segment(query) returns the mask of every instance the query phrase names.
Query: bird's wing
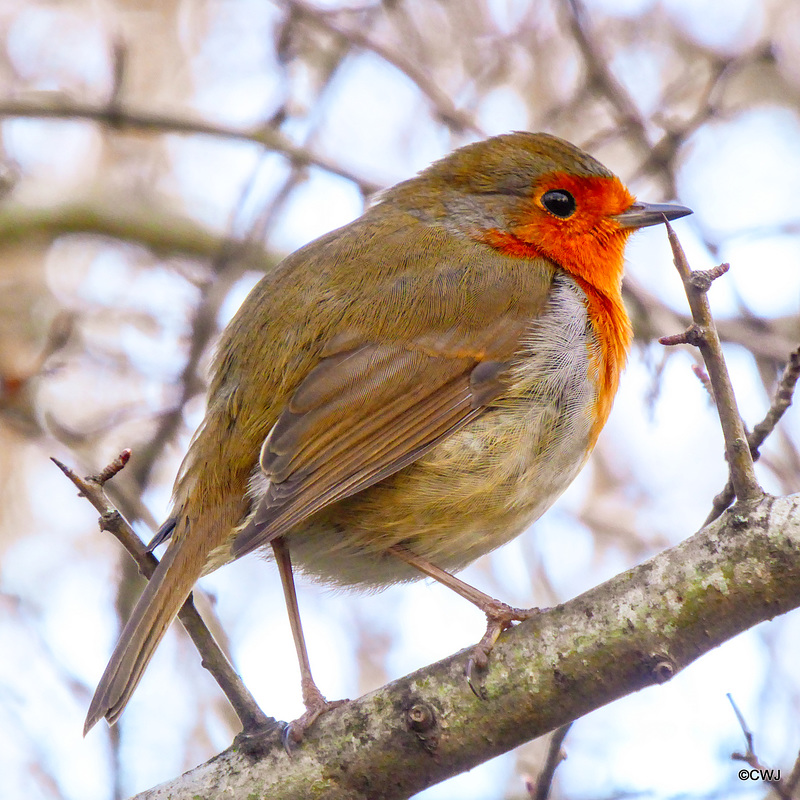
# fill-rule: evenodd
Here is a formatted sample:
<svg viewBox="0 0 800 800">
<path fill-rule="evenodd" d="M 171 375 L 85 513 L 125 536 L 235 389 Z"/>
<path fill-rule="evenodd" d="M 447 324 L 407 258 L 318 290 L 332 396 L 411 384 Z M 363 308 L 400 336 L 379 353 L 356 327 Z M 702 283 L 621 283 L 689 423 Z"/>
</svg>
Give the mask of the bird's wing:
<svg viewBox="0 0 800 800">
<path fill-rule="evenodd" d="M 453 341 L 439 348 L 426 343 L 363 343 L 326 355 L 299 385 L 264 442 L 259 466 L 268 480 L 267 490 L 232 545 L 235 558 L 264 545 L 322 508 L 370 486 L 415 461 L 430 448 L 481 413 L 484 407 L 503 392 L 503 374 L 508 362 L 486 357 L 485 351 L 471 351 L 468 346 L 453 347 Z M 524 328 L 518 322 L 507 322 L 502 333 L 507 345 L 501 349 L 511 353 Z"/>
</svg>

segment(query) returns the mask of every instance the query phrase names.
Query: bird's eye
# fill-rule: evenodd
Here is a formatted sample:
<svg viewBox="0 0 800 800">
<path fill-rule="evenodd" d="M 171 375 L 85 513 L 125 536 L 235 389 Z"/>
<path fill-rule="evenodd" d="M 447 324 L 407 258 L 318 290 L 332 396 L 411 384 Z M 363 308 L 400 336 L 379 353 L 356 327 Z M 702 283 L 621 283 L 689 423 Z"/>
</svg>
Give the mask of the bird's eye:
<svg viewBox="0 0 800 800">
<path fill-rule="evenodd" d="M 564 190 L 549 190 L 542 195 L 542 203 L 546 210 L 558 217 L 562 218 L 566 218 L 570 216 L 575 212 L 576 206 L 574 197 L 568 192 Z"/>
</svg>

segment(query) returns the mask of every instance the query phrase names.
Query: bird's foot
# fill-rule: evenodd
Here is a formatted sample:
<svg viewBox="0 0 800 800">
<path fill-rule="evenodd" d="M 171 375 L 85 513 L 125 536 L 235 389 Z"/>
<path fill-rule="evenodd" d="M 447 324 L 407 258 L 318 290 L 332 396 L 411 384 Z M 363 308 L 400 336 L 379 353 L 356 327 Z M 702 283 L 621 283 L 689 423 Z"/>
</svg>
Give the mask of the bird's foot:
<svg viewBox="0 0 800 800">
<path fill-rule="evenodd" d="M 313 681 L 314 680 L 302 680 L 303 699 L 306 710 L 298 719 L 286 724 L 282 735 L 284 747 L 287 753 L 291 755 L 292 748 L 303 740 L 306 730 L 316 721 L 319 716 L 345 704 L 350 700 L 327 701 Z"/>
<path fill-rule="evenodd" d="M 483 605 L 487 620 L 487 627 L 484 636 L 474 647 L 466 666 L 465 671 L 468 684 L 473 693 L 480 699 L 485 699 L 485 688 L 478 683 L 478 673 L 485 671 L 488 665 L 489 656 L 501 633 L 511 627 L 513 623 L 528 619 L 540 613 L 539 608 L 521 609 L 512 607 L 493 598 L 490 603 Z"/>
</svg>

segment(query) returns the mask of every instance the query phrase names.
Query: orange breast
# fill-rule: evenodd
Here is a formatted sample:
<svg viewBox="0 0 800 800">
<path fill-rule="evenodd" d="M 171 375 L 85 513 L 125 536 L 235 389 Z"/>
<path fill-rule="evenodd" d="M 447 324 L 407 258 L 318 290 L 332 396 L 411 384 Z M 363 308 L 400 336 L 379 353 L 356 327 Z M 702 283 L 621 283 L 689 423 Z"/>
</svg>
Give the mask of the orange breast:
<svg viewBox="0 0 800 800">
<path fill-rule="evenodd" d="M 589 320 L 593 302 L 575 278 L 559 270 L 551 287 L 551 298 L 539 317 L 533 320 L 507 378 L 508 390 L 467 426 L 457 431 L 411 465 L 370 488 L 340 502 L 294 528 L 288 535 L 294 561 L 300 568 L 331 584 L 377 586 L 418 577 L 413 568 L 383 555 L 387 547 L 400 543 L 443 569 L 456 570 L 510 540 L 541 515 L 569 485 L 587 460 L 611 404 L 608 386 L 615 383 L 619 372 L 608 369 L 598 326 Z"/>
<path fill-rule="evenodd" d="M 595 410 L 595 426 L 592 433 L 591 445 L 593 448 L 601 430 L 608 418 L 619 383 L 621 373 L 625 365 L 632 336 L 630 321 L 619 293 L 611 296 L 604 295 L 586 281 L 576 277 L 575 280 L 582 289 L 586 297 L 588 317 L 594 329 L 600 348 L 599 356 L 591 359 L 592 369 L 597 371 L 597 406 Z"/>
<path fill-rule="evenodd" d="M 622 232 L 610 237 L 605 247 L 580 264 L 574 260 L 566 265 L 560 264 L 563 270 L 571 276 L 582 290 L 588 318 L 594 332 L 594 338 L 599 348 L 590 348 L 589 369 L 593 372 L 598 388 L 591 444 L 592 448 L 609 415 L 618 386 L 621 373 L 625 365 L 632 336 L 631 325 L 621 297 L 621 282 L 624 244 L 628 234 Z M 572 251 L 563 247 L 553 254 L 546 252 L 542 247 L 511 233 L 494 229 L 481 234 L 477 239 L 508 255 L 522 259 L 546 258 L 555 262 L 554 254 L 565 260 Z M 546 239 L 540 230 L 539 238 Z"/>
</svg>

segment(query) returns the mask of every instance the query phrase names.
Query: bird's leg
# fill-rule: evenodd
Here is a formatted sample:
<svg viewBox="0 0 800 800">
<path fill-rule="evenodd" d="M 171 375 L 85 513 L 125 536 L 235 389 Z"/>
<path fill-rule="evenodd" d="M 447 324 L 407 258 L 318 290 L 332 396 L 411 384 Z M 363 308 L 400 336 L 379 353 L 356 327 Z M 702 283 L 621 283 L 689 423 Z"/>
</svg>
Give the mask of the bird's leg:
<svg viewBox="0 0 800 800">
<path fill-rule="evenodd" d="M 474 648 L 466 668 L 467 681 L 475 696 L 481 697 L 481 693 L 476 689 L 473 679 L 475 670 L 484 670 L 488 663 L 488 657 L 501 633 L 512 626 L 513 622 L 528 619 L 540 612 L 538 608 L 526 609 L 515 608 L 495 599 L 436 566 L 401 545 L 396 545 L 388 548 L 389 553 L 454 591 L 483 611 L 487 619 L 486 633 Z"/>
<path fill-rule="evenodd" d="M 297 743 L 302 740 L 306 729 L 322 714 L 347 702 L 346 700 L 328 702 L 317 686 L 312 676 L 304 635 L 302 629 L 289 549 L 283 537 L 279 537 L 271 542 L 281 579 L 288 614 L 301 674 L 301 687 L 303 700 L 306 710 L 302 716 L 287 725 L 284 734 L 284 741 L 287 751 L 291 743 Z"/>
</svg>

